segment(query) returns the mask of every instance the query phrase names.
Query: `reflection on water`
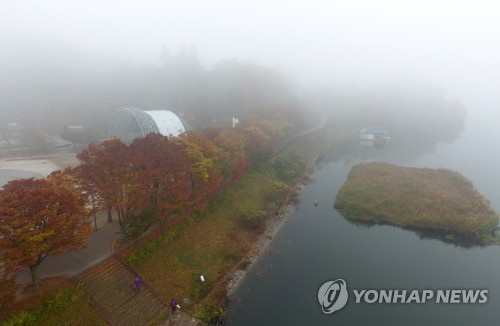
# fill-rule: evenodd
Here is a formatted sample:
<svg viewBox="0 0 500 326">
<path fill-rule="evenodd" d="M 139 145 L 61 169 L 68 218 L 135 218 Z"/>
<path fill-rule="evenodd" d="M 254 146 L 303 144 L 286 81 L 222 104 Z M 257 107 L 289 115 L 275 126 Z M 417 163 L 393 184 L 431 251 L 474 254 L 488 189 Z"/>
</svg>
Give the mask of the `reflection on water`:
<svg viewBox="0 0 500 326">
<path fill-rule="evenodd" d="M 487 246 L 487 245 L 474 239 L 469 238 L 454 234 L 448 234 L 440 231 L 428 229 L 426 230 L 408 227 L 403 228 L 401 227 L 393 226 L 388 223 L 374 222 L 365 221 L 361 220 L 355 220 L 347 218 L 346 217 L 346 221 L 350 224 L 355 225 L 356 227 L 368 229 L 378 225 L 385 225 L 390 226 L 396 228 L 401 228 L 410 231 L 414 232 L 420 239 L 425 240 L 438 240 L 446 244 L 465 249 L 477 247 L 481 248 Z"/>
<path fill-rule="evenodd" d="M 386 140 L 365 140 L 361 139 L 360 141 L 360 145 L 366 147 L 371 147 L 379 149 L 384 149 L 388 141 Z"/>
</svg>

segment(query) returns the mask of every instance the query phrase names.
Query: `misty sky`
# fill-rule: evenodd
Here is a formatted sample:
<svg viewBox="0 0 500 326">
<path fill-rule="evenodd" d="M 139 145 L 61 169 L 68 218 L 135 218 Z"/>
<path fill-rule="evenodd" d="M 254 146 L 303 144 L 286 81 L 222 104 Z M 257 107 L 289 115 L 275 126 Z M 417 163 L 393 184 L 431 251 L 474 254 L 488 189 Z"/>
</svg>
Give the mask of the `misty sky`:
<svg viewBox="0 0 500 326">
<path fill-rule="evenodd" d="M 300 84 L 372 82 L 394 77 L 403 78 L 411 77 L 442 86 L 457 97 L 462 92 L 494 97 L 500 81 L 500 2 L 480 0 L 418 0 L 413 1 L 395 0 L 334 0 L 326 1 L 289 0 L 285 1 L 197 0 L 170 1 L 150 0 L 0 0 L 0 40 L 8 52 L 10 44 L 28 42 L 62 41 L 86 53 L 118 62 L 157 63 L 161 48 L 165 47 L 174 53 L 181 45 L 195 45 L 203 63 L 208 66 L 223 59 L 234 59 L 277 67 L 288 73 Z"/>
</svg>

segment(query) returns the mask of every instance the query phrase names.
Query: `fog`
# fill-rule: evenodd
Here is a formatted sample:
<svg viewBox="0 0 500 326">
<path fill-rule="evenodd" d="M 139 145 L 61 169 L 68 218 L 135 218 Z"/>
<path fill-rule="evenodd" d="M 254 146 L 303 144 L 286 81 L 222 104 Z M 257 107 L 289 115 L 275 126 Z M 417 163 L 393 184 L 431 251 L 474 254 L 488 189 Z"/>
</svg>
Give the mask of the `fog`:
<svg viewBox="0 0 500 326">
<path fill-rule="evenodd" d="M 64 87 L 79 87 L 96 78 L 110 66 L 127 68 L 131 65 L 160 65 L 164 53 L 175 53 L 183 46 L 194 48 L 202 65 L 209 70 L 221 61 L 231 59 L 276 68 L 288 76 L 297 87 L 296 92 L 313 87 L 328 86 L 347 89 L 371 87 L 389 81 L 408 80 L 426 83 L 443 89 L 447 96 L 460 98 L 470 111 L 474 106 L 498 110 L 497 86 L 500 81 L 500 44 L 498 40 L 500 5 L 495 1 L 454 1 L 450 0 L 396 1 L 343 0 L 339 1 L 191 1 L 127 1 L 109 0 L 105 1 L 22 0 L 0 2 L 0 39 L 2 46 L 0 57 L 2 96 L 17 99 L 13 101 L 2 101 L 1 112 L 11 111 L 19 100 L 29 101 L 30 95 L 19 91 L 20 85 L 33 87 L 43 97 L 50 93 L 64 93 Z"/>
</svg>

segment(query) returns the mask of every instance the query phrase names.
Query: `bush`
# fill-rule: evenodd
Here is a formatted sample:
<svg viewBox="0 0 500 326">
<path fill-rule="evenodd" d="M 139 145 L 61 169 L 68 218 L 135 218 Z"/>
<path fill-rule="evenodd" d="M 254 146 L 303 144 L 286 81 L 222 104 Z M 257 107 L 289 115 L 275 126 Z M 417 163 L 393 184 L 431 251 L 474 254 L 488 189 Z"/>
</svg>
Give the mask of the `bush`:
<svg viewBox="0 0 500 326">
<path fill-rule="evenodd" d="M 133 240 L 137 239 L 153 224 L 157 211 L 156 209 L 150 209 L 148 210 L 130 218 L 130 219 L 126 221 L 126 230 L 123 235 L 128 239 Z"/>
<path fill-rule="evenodd" d="M 196 313 L 195 317 L 200 320 L 208 324 L 209 325 L 220 325 L 224 324 L 225 318 L 225 311 L 223 307 L 216 308 L 212 306 L 209 306 L 205 305 Z"/>
<path fill-rule="evenodd" d="M 253 230 L 260 229 L 262 226 L 263 219 L 265 215 L 265 212 L 259 209 L 249 209 L 244 213 L 240 215 L 239 220 L 242 225 L 247 228 Z"/>
<path fill-rule="evenodd" d="M 288 189 L 289 188 L 287 184 L 281 181 L 277 180 L 278 181 L 274 181 L 266 191 L 265 198 L 266 196 L 266 200 L 270 201 L 274 201 L 280 198 L 282 198 Z"/>
<path fill-rule="evenodd" d="M 81 295 L 81 288 L 74 290 L 63 290 L 56 293 L 55 295 L 48 299 L 41 305 L 37 307 L 26 310 L 16 314 L 2 324 L 6 326 L 23 325 L 38 325 L 45 319 L 52 314 L 56 314 L 66 308 L 76 296 Z"/>
<path fill-rule="evenodd" d="M 294 151 L 289 151 L 282 155 L 278 156 L 273 165 L 274 168 L 277 172 L 279 178 L 284 181 L 289 182 L 296 181 L 296 179 L 302 175 L 303 168 L 306 163 L 306 159 L 302 154 L 297 151 L 293 150 Z"/>
</svg>

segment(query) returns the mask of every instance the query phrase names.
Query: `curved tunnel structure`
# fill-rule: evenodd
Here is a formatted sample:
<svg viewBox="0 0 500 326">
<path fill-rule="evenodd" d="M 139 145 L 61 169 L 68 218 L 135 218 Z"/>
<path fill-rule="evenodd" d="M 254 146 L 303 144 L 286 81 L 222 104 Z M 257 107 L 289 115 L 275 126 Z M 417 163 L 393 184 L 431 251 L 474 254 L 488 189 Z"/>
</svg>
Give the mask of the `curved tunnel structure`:
<svg viewBox="0 0 500 326">
<path fill-rule="evenodd" d="M 158 110 L 144 111 L 134 107 L 122 107 L 114 112 L 109 125 L 109 138 L 118 137 L 128 144 L 136 138 L 145 136 L 150 133 L 159 133 L 165 136 L 177 136 L 186 130 L 180 118 L 173 112 L 166 110 Z"/>
</svg>

